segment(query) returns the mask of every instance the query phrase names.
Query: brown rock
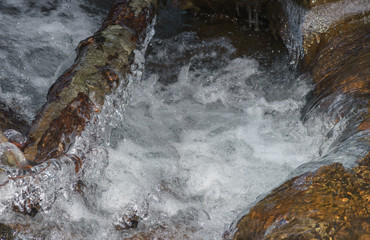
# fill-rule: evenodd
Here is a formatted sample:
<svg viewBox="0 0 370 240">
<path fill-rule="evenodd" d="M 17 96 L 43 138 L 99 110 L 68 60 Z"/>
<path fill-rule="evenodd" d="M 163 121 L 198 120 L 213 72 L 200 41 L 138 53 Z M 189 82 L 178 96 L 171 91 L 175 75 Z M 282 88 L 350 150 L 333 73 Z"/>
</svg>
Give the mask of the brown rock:
<svg viewBox="0 0 370 240">
<path fill-rule="evenodd" d="M 354 170 L 345 170 L 342 165 L 337 163 L 319 168 L 317 171 L 301 175 L 288 181 L 276 189 L 261 201 L 251 208 L 249 213 L 240 219 L 236 227 L 237 231 L 233 239 L 241 239 L 245 240 L 250 239 L 358 239 L 369 234 L 369 226 L 368 221 L 370 218 L 369 200 L 370 194 L 369 187 L 370 179 L 369 156 L 368 154 Z"/>
<path fill-rule="evenodd" d="M 0 127 L 0 144 L 4 142 L 7 142 L 8 141 L 6 137 L 3 133 L 2 129 Z"/>
<path fill-rule="evenodd" d="M 237 230 L 234 239 L 366 239 L 370 232 L 369 222 L 370 216 L 369 210 L 370 190 L 370 164 L 369 153 L 365 158 L 359 161 L 358 166 L 352 169 L 346 170 L 341 164 L 337 163 L 319 168 L 317 171 L 301 175 L 290 180 L 271 192 L 268 196 L 251 208 L 248 214 L 241 218 L 236 225 Z M 361 131 L 366 131 L 370 130 L 369 117 L 370 67 L 369 11 L 348 16 L 344 16 L 327 27 L 312 26 L 303 30 L 303 46 L 305 54 L 302 63 L 302 69 L 310 73 L 316 86 L 306 108 L 306 112 L 313 108 L 318 109 L 332 118 L 336 118 L 338 122 L 343 118 L 350 116 L 351 122 L 342 133 L 342 139 Z M 340 95 L 346 100 L 337 103 L 334 109 L 332 105 L 335 99 Z"/>
<path fill-rule="evenodd" d="M 323 31 L 319 28 L 311 27 L 303 32 L 303 47 L 305 55 L 303 61 L 303 68 L 305 69 L 311 65 L 314 60 L 318 61 L 329 51 L 335 51 L 337 56 L 327 56 L 336 61 L 334 63 L 324 62 L 331 64 L 328 66 L 321 64 L 324 69 L 336 64 L 340 61 L 345 62 L 346 58 L 351 57 L 351 52 L 356 49 L 359 52 L 356 47 L 368 47 L 369 44 L 368 37 L 370 22 L 370 11 L 345 17 L 334 23 L 325 30 Z M 336 50 L 339 48 L 346 51 L 346 53 L 340 53 Z M 328 49 L 329 44 L 332 49 Z M 350 44 L 351 46 L 347 47 L 345 46 Z M 323 51 L 325 47 L 326 51 Z"/>
<path fill-rule="evenodd" d="M 355 15 L 336 23 L 330 27 L 327 33 L 318 34 L 317 38 L 320 39 L 312 44 L 306 44 L 305 47 L 308 52 L 304 59 L 304 67 L 307 68 L 311 75 L 315 84 L 315 88 L 310 100 L 306 107 L 306 112 L 314 108 L 319 109 L 324 112 L 331 118 L 339 122 L 341 118 L 351 117 L 351 123 L 343 132 L 343 137 L 347 137 L 361 131 L 366 131 L 370 129 L 370 119 L 369 115 L 370 103 L 368 96 L 370 92 L 370 37 L 369 33 L 370 25 L 370 12 Z M 334 110 L 332 106 L 337 96 L 341 95 L 343 100 L 337 103 Z"/>
</svg>

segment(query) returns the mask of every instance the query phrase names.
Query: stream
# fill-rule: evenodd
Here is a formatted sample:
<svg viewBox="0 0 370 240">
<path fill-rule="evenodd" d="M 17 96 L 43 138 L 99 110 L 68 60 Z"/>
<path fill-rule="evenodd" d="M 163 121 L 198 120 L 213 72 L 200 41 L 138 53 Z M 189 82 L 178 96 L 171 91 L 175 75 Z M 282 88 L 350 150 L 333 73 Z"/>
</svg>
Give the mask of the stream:
<svg viewBox="0 0 370 240">
<path fill-rule="evenodd" d="M 79 137 L 69 153 L 84 156 L 85 162 L 80 172 L 76 174 L 70 160 L 66 157 L 56 160 L 41 174 L 10 183 L 0 189 L 0 223 L 16 224 L 23 231 L 18 235 L 18 239 L 120 239 L 129 238 L 141 233 L 155 231 L 157 239 L 220 239 L 240 214 L 284 181 L 313 167 L 332 151 L 331 144 L 334 140 L 326 138 L 328 131 L 341 131 L 340 127 L 333 129 L 322 121 L 322 116 L 313 112 L 303 123 L 302 110 L 306 103 L 306 97 L 313 88 L 310 79 L 294 70 L 283 43 L 275 39 L 261 26 L 259 31 L 245 27 L 245 23 L 233 21 L 222 23 L 198 19 L 178 10 L 164 9 L 158 14 L 152 38 L 147 47 L 145 55 L 138 52 L 135 60 L 138 66 L 126 91 L 119 87 L 107 100 L 103 110 Z M 64 70 L 73 63 L 75 56 L 74 49 L 80 41 L 93 34 L 99 27 L 109 8 L 100 8 L 86 1 L 47 1 L 3 0 L 0 4 L 0 101 L 5 102 L 30 122 L 44 102 L 49 87 Z M 42 208 L 34 217 L 14 212 L 10 206 L 22 206 L 27 199 L 39 199 Z M 15 170 L 9 174 L 20 174 Z"/>
</svg>

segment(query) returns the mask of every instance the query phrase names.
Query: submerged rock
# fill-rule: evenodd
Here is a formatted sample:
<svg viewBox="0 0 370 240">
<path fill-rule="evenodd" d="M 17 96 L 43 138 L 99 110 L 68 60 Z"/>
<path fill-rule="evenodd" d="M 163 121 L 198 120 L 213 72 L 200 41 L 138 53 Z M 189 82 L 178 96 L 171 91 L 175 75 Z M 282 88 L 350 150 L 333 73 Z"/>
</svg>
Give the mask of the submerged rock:
<svg viewBox="0 0 370 240">
<path fill-rule="evenodd" d="M 20 149 L 25 139 L 23 135 L 27 132 L 29 127 L 27 122 L 18 114 L 16 113 L 4 103 L 0 103 L 0 163 L 7 166 L 12 167 L 19 167 L 27 165 L 27 163 Z"/>
<path fill-rule="evenodd" d="M 4 165 L 6 165 L 10 167 L 22 167 L 27 165 L 28 163 L 24 157 L 23 154 L 17 146 L 9 142 L 3 142 L 5 143 L 0 143 L 0 163 Z"/>
</svg>

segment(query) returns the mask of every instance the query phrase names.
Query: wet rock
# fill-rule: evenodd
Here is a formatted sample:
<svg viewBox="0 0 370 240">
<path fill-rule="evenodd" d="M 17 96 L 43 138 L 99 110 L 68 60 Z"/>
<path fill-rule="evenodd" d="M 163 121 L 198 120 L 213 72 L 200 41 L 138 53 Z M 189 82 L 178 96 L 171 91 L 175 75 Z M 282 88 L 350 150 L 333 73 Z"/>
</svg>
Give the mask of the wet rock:
<svg viewBox="0 0 370 240">
<path fill-rule="evenodd" d="M 29 124 L 22 118 L 22 116 L 17 113 L 12 109 L 10 108 L 5 104 L 0 102 L 0 132 L 2 128 L 3 132 L 4 131 L 8 129 L 12 129 L 16 130 L 24 135 L 25 134 L 26 134 L 29 128 Z M 1 138 L 1 133 L 0 135 L 0 140 Z"/>
<path fill-rule="evenodd" d="M 0 129 L 0 144 L 8 141 L 8 140 L 4 134 L 1 128 Z"/>
<path fill-rule="evenodd" d="M 347 119 L 352 123 L 347 125 L 343 132 L 338 138 L 338 143 L 351 136 L 359 132 L 364 132 L 370 129 L 368 108 L 370 107 L 370 102 L 368 95 L 370 88 L 370 37 L 369 33 L 370 25 L 370 12 L 355 15 L 338 22 L 329 28 L 328 33 L 322 33 L 316 37 L 320 40 L 311 45 L 305 44 L 308 52 L 304 59 L 304 66 L 310 73 L 315 84 L 315 88 L 309 100 L 304 109 L 304 116 L 308 116 L 310 111 L 318 109 L 325 114 L 337 124 L 342 119 Z"/>
<path fill-rule="evenodd" d="M 0 143 L 0 163 L 7 166 L 12 167 L 22 167 L 27 165 L 28 163 L 24 157 L 23 154 L 17 146 L 9 142 L 3 142 L 5 143 Z"/>
<path fill-rule="evenodd" d="M 16 234 L 14 230 L 11 228 L 4 224 L 0 223 L 0 239 L 9 240 L 15 239 Z"/>
<path fill-rule="evenodd" d="M 13 129 L 9 129 L 3 132 L 3 133 L 8 140 L 10 142 L 14 144 L 20 148 L 22 147 L 26 140 L 26 137 L 19 132 Z"/>
<path fill-rule="evenodd" d="M 36 165 L 50 158 L 57 157 L 65 153 L 73 142 L 76 136 L 81 134 L 93 113 L 99 113 L 103 107 L 105 96 L 114 91 L 129 72 L 134 58 L 134 50 L 142 44 L 145 38 L 147 28 L 155 15 L 156 1 L 147 1 L 139 0 L 125 1 L 117 0 L 113 6 L 107 18 L 102 25 L 101 29 L 92 36 L 81 42 L 77 49 L 77 57 L 73 66 L 68 69 L 57 80 L 49 90 L 46 102 L 32 123 L 24 149 L 25 157 Z"/>
<path fill-rule="evenodd" d="M 303 48 L 304 52 L 303 67 L 305 69 L 321 61 L 320 65 L 323 69 L 322 72 L 330 68 L 334 65 L 338 65 L 340 62 L 344 62 L 350 57 L 361 50 L 356 47 L 367 48 L 369 44 L 368 37 L 370 22 L 370 11 L 369 11 L 347 16 L 345 16 L 337 21 L 335 21 L 329 26 L 314 26 L 316 23 L 307 23 L 303 31 Z M 335 56 L 327 56 L 327 60 L 323 57 L 327 54 L 331 54 L 331 52 L 334 52 Z M 326 73 L 326 75 L 332 75 L 333 68 L 331 72 Z M 344 53 L 340 53 L 338 49 L 346 51 Z"/>
<path fill-rule="evenodd" d="M 346 170 L 341 164 L 337 163 L 319 168 L 317 171 L 304 174 L 288 181 L 273 191 L 266 197 L 250 209 L 249 213 L 240 219 L 236 226 L 237 231 L 233 239 L 241 239 L 245 240 L 250 239 L 360 239 L 367 236 L 370 232 L 370 227 L 368 220 L 370 217 L 368 200 L 370 196 L 369 185 L 370 181 L 369 154 L 357 167 L 352 170 Z"/>
<path fill-rule="evenodd" d="M 16 113 L 5 104 L 0 102 L 0 163 L 7 166 L 12 167 L 19 167 L 27 165 L 27 163 L 23 156 L 23 154 L 19 148 L 21 147 L 25 140 L 24 136 L 21 133 L 25 134 L 29 127 L 27 122 L 18 114 Z"/>
</svg>

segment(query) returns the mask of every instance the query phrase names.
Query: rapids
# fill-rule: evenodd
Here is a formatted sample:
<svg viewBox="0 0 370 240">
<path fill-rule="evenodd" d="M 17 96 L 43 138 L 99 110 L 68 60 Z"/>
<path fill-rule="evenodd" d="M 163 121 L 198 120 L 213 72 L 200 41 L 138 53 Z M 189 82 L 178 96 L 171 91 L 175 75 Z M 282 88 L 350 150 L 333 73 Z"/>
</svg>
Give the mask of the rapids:
<svg viewBox="0 0 370 240">
<path fill-rule="evenodd" d="M 235 23 L 231 24 L 230 31 L 208 36 L 202 32 L 207 23 L 194 24 L 194 20 L 183 12 L 172 10 L 163 10 L 158 17 L 154 36 L 147 48 L 146 54 L 137 52 L 135 61 L 139 67 L 133 71 L 128 90 L 122 93 L 120 88 L 108 98 L 102 112 L 78 139 L 70 153 L 86 156 L 81 173 L 76 175 L 71 160 L 66 157 L 54 161 L 40 174 L 35 174 L 46 165 L 35 167 L 34 172 L 26 178 L 9 183 L 0 188 L 0 222 L 22 225 L 19 239 L 120 239 L 133 236 L 140 232 L 161 229 L 159 238 L 175 234 L 178 238 L 203 239 L 220 239 L 240 213 L 286 179 L 310 169 L 332 150 L 325 136 L 329 130 L 340 131 L 322 123 L 321 116 L 312 113 L 306 122 L 302 122 L 302 110 L 306 103 L 306 96 L 312 89 L 309 79 L 290 68 L 287 51 L 279 43 L 255 47 L 254 39 L 273 38 L 263 31 L 257 33 Z M 87 1 L 81 4 L 70 1 L 45 1 L 45 5 L 34 1 L 1 1 L 0 18 L 0 99 L 24 115 L 30 122 L 42 104 L 48 89 L 55 80 L 73 61 L 73 50 L 79 42 L 93 33 L 106 14 L 106 10 L 90 6 Z M 41 210 L 33 217 L 13 212 L 10 206 L 21 206 L 28 199 L 41 201 Z M 248 49 L 242 53 L 232 38 L 241 33 L 245 36 L 243 49 Z M 14 176 L 21 174 L 15 170 L 9 170 L 8 174 Z M 0 181 L 6 181 L 1 171 Z"/>
</svg>

